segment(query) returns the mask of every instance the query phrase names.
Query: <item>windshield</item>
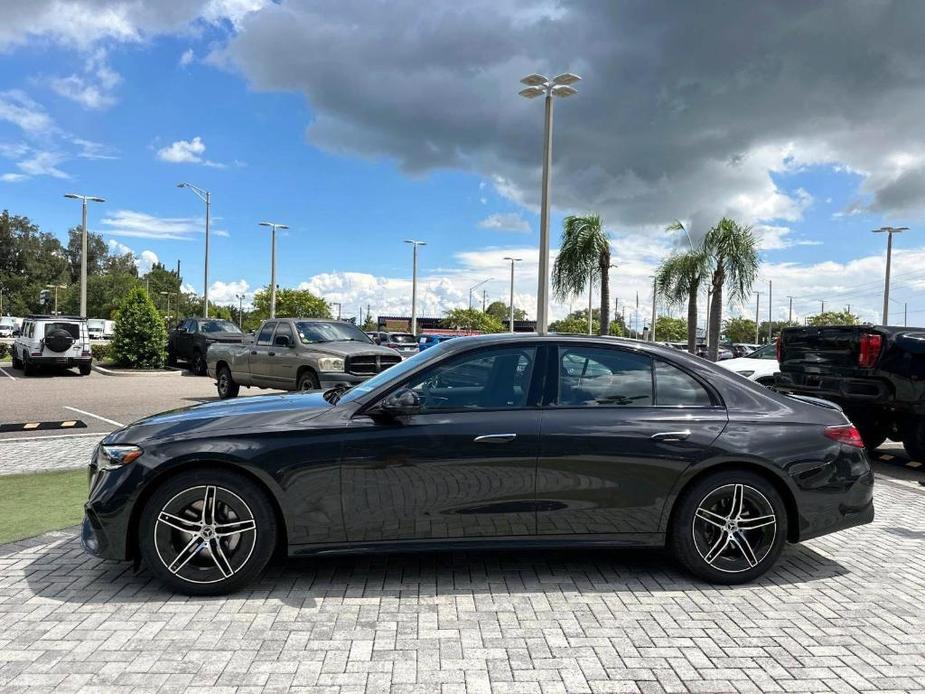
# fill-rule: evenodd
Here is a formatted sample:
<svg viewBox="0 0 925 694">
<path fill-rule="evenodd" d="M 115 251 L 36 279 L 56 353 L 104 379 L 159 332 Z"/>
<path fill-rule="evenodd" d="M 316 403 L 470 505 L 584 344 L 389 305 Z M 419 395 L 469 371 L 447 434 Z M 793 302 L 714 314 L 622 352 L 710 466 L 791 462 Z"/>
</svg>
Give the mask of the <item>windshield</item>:
<svg viewBox="0 0 925 694">
<path fill-rule="evenodd" d="M 410 334 L 395 333 L 391 333 L 389 336 L 389 341 L 395 343 L 416 343 L 416 340 L 414 336 Z"/>
<path fill-rule="evenodd" d="M 204 333 L 236 333 L 240 334 L 241 332 L 237 325 L 227 320 L 207 320 L 201 322 L 199 325 L 199 332 Z"/>
<path fill-rule="evenodd" d="M 443 342 L 423 352 L 417 352 L 412 356 L 392 366 L 369 379 L 353 387 L 343 395 L 339 402 L 349 402 L 375 390 L 402 379 L 405 375 L 426 363 L 442 357 L 447 348 L 447 343 Z"/>
<path fill-rule="evenodd" d="M 751 359 L 768 359 L 766 360 L 776 359 L 776 344 L 770 344 L 763 346 L 745 357 Z"/>
<path fill-rule="evenodd" d="M 305 344 L 345 341 L 355 341 L 367 344 L 373 344 L 367 335 L 354 325 L 350 323 L 311 321 L 297 321 L 296 328 L 301 342 Z"/>
</svg>

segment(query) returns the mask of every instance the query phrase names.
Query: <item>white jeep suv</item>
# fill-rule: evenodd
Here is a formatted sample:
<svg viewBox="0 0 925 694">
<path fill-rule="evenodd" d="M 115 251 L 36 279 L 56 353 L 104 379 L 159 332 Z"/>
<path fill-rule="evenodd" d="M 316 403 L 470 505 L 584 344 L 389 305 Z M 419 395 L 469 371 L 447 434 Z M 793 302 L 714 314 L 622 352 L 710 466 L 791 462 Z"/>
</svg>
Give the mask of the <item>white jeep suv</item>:
<svg viewBox="0 0 925 694">
<path fill-rule="evenodd" d="M 78 367 L 81 375 L 90 375 L 92 358 L 85 319 L 69 316 L 30 315 L 23 320 L 19 335 L 13 344 L 12 357 L 13 368 L 23 369 L 24 375 L 32 375 L 36 368 L 46 366 L 65 368 Z"/>
</svg>

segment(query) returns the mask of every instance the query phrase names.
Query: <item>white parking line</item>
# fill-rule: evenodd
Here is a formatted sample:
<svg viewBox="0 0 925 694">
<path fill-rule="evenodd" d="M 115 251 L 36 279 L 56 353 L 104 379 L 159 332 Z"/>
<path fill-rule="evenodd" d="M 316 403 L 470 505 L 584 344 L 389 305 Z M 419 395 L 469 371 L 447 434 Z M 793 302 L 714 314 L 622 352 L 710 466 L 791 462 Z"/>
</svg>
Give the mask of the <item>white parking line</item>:
<svg viewBox="0 0 925 694">
<path fill-rule="evenodd" d="M 17 379 L 9 373 L 3 368 L 0 368 L 0 372 L 1 372 L 9 378 L 15 381 Z"/>
<path fill-rule="evenodd" d="M 64 406 L 64 408 L 105 422 L 120 427 L 125 425 L 117 421 L 100 416 L 92 413 L 72 407 L 68 406 Z"/>
</svg>

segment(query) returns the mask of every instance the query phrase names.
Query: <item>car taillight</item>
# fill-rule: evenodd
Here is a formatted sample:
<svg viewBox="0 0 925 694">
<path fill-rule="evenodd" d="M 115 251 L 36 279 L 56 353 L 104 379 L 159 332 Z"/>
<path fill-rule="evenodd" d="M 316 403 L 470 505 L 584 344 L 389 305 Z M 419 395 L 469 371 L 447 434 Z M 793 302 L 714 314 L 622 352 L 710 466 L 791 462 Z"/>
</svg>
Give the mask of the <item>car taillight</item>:
<svg viewBox="0 0 925 694">
<path fill-rule="evenodd" d="M 830 426 L 825 428 L 824 435 L 829 439 L 851 446 L 859 448 L 864 448 L 864 443 L 858 430 L 853 424 L 846 424 L 844 425 Z"/>
<path fill-rule="evenodd" d="M 876 362 L 880 352 L 882 344 L 882 338 L 880 334 L 865 333 L 860 336 L 860 346 L 858 360 L 858 365 L 862 368 L 872 368 Z"/>
<path fill-rule="evenodd" d="M 776 339 L 776 360 L 780 363 L 782 355 L 782 336 L 779 335 Z"/>
</svg>

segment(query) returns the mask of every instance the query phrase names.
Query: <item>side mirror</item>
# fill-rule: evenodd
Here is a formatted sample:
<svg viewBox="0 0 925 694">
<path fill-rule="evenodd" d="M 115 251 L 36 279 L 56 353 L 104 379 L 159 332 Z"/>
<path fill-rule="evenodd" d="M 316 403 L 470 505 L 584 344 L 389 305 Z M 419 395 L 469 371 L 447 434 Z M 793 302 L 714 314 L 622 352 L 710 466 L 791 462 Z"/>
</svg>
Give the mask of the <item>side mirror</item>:
<svg viewBox="0 0 925 694">
<path fill-rule="evenodd" d="M 421 409 L 421 403 L 418 394 L 414 391 L 407 388 L 401 388 L 389 395 L 379 403 L 377 410 L 383 414 L 392 417 L 406 416 L 420 413 Z"/>
<path fill-rule="evenodd" d="M 274 337 L 274 346 L 289 347 L 290 345 L 290 337 L 283 335 Z"/>
<path fill-rule="evenodd" d="M 186 333 L 187 331 L 186 327 L 184 326 L 177 326 L 176 331 L 176 332 L 181 333 Z"/>
</svg>

